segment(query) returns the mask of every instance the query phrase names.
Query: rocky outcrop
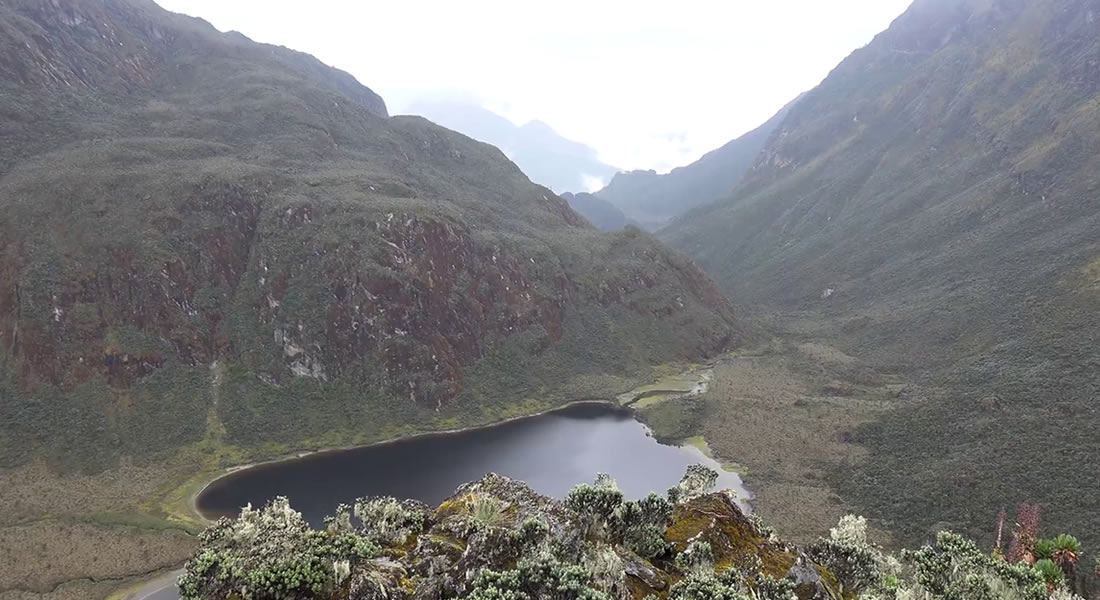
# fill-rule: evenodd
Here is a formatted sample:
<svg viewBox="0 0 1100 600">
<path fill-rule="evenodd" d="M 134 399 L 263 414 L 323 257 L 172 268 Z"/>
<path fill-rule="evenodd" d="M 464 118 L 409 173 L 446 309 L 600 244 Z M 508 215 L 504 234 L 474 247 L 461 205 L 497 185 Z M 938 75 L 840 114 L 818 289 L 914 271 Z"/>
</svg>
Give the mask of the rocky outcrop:
<svg viewBox="0 0 1100 600">
<path fill-rule="evenodd" d="M 323 532 L 311 531 L 282 498 L 261 511 L 246 509 L 236 523 L 224 519 L 204 534 L 204 545 L 189 563 L 180 584 L 187 598 L 207 599 L 229 597 L 244 585 L 264 598 L 286 592 L 301 598 L 344 598 L 360 600 L 438 600 L 448 598 L 587 598 L 593 600 L 641 600 L 648 597 L 695 598 L 688 590 L 704 587 L 726 591 L 722 598 L 790 598 L 775 591 L 788 584 L 800 600 L 837 600 L 840 596 L 822 580 L 832 576 L 784 543 L 752 523 L 725 492 L 688 497 L 675 505 L 656 495 L 640 502 L 627 501 L 606 482 L 578 488 L 563 502 L 536 493 L 523 483 L 492 474 L 464 486 L 433 510 L 419 504 L 385 499 L 360 500 L 354 508 L 342 507 Z M 643 558 L 628 543 L 630 527 L 654 525 L 665 537 L 652 553 Z M 702 545 L 709 544 L 713 559 L 692 565 L 683 559 Z M 662 505 L 672 514 L 666 521 L 643 507 Z M 286 564 L 302 564 L 292 577 L 283 574 Z M 280 560 L 270 553 L 274 547 L 287 548 L 288 554 Z M 297 591 L 300 582 L 314 582 L 308 592 Z M 353 525 L 351 513 L 363 522 L 361 529 Z M 360 554 L 336 549 L 357 547 Z"/>
</svg>

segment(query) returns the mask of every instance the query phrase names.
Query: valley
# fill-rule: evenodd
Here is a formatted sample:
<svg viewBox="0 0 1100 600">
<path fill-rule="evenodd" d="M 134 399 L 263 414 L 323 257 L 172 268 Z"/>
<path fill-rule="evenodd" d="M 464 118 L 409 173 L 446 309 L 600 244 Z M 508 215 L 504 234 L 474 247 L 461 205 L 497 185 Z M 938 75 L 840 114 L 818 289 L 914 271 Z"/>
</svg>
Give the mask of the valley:
<svg viewBox="0 0 1100 600">
<path fill-rule="evenodd" d="M 384 98 L 350 74 L 290 48 L 260 42 L 143 0 L 0 0 L 0 507 L 0 600 L 149 600 L 176 596 L 169 580 L 178 573 L 186 600 L 1078 600 L 1097 596 L 1100 573 L 1100 353 L 1100 4 L 1095 0 L 916 0 L 884 30 L 760 126 L 707 153 L 694 152 L 692 132 L 637 122 L 664 155 L 702 157 L 663 174 L 647 168 L 616 172 L 594 147 L 566 138 L 541 119 L 511 121 L 477 103 L 421 97 L 419 115 L 393 115 Z M 559 98 L 609 144 L 624 146 L 585 105 L 575 88 Z"/>
<path fill-rule="evenodd" d="M 811 540 L 852 507 L 841 500 L 826 473 L 844 460 L 867 454 L 843 435 L 890 403 L 884 381 L 869 381 L 855 360 L 826 347 L 792 348 L 775 341 L 757 349 L 735 352 L 691 368 L 668 366 L 649 383 L 605 399 L 626 404 L 666 443 L 698 444 L 703 448 L 690 450 L 714 456 L 733 477 L 743 477 L 750 488 L 752 507 L 792 540 Z M 130 464 L 93 475 L 57 474 L 42 464 L 1 471 L 0 499 L 8 508 L 9 522 L 0 527 L 0 548 L 12 557 L 22 555 L 20 548 L 35 547 L 41 553 L 13 563 L 26 571 L 9 570 L 0 598 L 83 598 L 100 590 L 128 590 L 157 570 L 174 568 L 194 550 L 195 534 L 209 523 L 196 508 L 196 499 L 212 480 L 257 462 L 301 455 L 309 459 L 332 446 L 268 447 L 269 455 L 238 447 L 212 429 L 203 442 L 177 452 L 172 459 L 159 458 L 142 466 Z M 628 487 L 631 480 L 620 469 L 646 465 L 638 490 L 668 487 L 653 479 L 652 462 L 635 453 L 615 470 L 593 464 L 579 465 L 580 470 L 611 470 Z M 615 453 L 597 452 L 605 460 L 631 452 L 612 435 L 593 432 L 593 443 L 617 445 Z M 491 451 L 500 457 L 539 451 L 527 434 L 514 452 Z M 444 495 L 466 476 L 457 471 L 436 484 Z M 579 475 L 569 475 L 548 492 L 563 493 Z M 295 505 L 319 515 L 332 511 L 327 502 L 313 510 L 302 500 Z M 366 481 L 343 467 L 334 481 L 351 476 L 353 481 Z M 846 378 L 865 382 L 852 390 L 838 383 Z M 524 458 L 521 469 L 538 469 L 539 462 Z M 502 417 L 522 426 L 528 418 Z M 114 551 L 101 553 L 102 544 L 110 544 Z M 683 465 L 670 467 L 674 478 Z M 487 464 L 473 469 L 500 470 Z M 99 582 L 84 579 L 93 574 Z"/>
</svg>

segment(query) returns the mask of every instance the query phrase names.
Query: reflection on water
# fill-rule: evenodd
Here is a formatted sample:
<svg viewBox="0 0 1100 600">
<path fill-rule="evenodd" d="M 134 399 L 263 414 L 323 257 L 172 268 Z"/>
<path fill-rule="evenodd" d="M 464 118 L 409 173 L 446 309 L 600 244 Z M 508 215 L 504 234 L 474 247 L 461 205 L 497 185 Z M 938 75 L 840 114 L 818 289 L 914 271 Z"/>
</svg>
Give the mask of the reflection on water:
<svg viewBox="0 0 1100 600">
<path fill-rule="evenodd" d="M 452 494 L 457 486 L 492 472 L 522 480 L 541 493 L 562 498 L 575 484 L 592 480 L 597 472 L 611 473 L 627 497 L 641 497 L 651 491 L 661 493 L 678 481 L 689 464 L 701 463 L 719 467 L 696 449 L 659 445 L 644 427 L 627 413 L 609 406 L 588 404 L 487 428 L 452 434 L 422 437 L 353 450 L 329 452 L 243 470 L 212 484 L 198 497 L 198 508 L 206 517 L 235 516 L 244 504 L 260 505 L 281 494 L 315 526 L 340 503 L 350 503 L 360 496 L 389 495 L 399 498 L 415 498 L 434 506 Z M 721 472 L 719 487 L 736 490 L 740 498 L 748 497 L 737 474 Z"/>
</svg>

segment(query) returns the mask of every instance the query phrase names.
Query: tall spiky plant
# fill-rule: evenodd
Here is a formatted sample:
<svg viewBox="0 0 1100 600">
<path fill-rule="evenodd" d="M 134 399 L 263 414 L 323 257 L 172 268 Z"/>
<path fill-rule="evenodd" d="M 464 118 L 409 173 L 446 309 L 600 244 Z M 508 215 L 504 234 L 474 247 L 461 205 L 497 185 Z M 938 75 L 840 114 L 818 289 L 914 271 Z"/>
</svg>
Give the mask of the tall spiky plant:
<svg viewBox="0 0 1100 600">
<path fill-rule="evenodd" d="M 1021 503 L 1018 508 L 1015 526 L 1006 559 L 1011 563 L 1024 562 L 1028 564 L 1035 564 L 1034 545 L 1038 538 L 1041 507 L 1036 504 Z"/>
<path fill-rule="evenodd" d="M 996 532 L 993 552 L 994 556 L 1000 557 L 1004 557 L 1003 540 L 1003 531 L 1007 516 L 1006 510 L 1002 507 L 998 513 L 995 530 Z"/>
</svg>

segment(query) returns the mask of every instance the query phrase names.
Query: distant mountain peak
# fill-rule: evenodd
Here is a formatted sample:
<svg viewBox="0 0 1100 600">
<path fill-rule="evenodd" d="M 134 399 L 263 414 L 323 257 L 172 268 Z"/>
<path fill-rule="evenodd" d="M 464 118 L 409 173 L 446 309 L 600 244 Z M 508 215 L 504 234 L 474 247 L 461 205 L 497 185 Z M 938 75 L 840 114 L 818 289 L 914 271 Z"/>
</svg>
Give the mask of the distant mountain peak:
<svg viewBox="0 0 1100 600">
<path fill-rule="evenodd" d="M 708 153 L 690 165 L 676 168 L 664 175 L 652 169 L 616 173 L 606 187 L 595 193 L 598 197 L 613 204 L 625 214 L 628 219 L 647 229 L 655 230 L 665 225 L 674 218 L 694 208 L 720 199 L 731 194 L 743 175 L 753 164 L 763 147 L 789 110 L 794 101 L 760 127 Z"/>
<path fill-rule="evenodd" d="M 533 181 L 551 188 L 557 193 L 587 190 L 592 177 L 604 182 L 610 179 L 617 169 L 600 161 L 596 150 L 580 142 L 568 139 L 556 132 L 553 127 L 543 121 L 533 120 L 520 126 L 478 104 L 461 100 L 423 98 L 409 104 L 408 110 L 478 140 L 506 150 L 508 156 Z"/>
</svg>

